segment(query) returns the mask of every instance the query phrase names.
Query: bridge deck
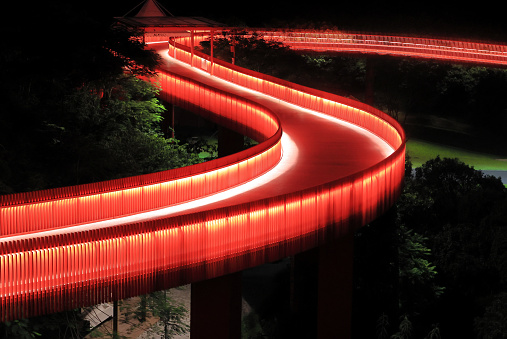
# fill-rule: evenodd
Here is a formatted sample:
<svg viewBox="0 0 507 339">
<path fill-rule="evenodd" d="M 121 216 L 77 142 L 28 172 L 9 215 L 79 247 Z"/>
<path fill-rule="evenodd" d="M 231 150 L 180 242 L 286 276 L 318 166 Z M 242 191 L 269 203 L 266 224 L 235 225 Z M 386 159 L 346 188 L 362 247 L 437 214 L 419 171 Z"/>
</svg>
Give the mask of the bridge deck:
<svg viewBox="0 0 507 339">
<path fill-rule="evenodd" d="M 246 191 L 239 188 L 234 189 L 234 195 L 224 200 L 212 202 L 203 207 L 194 208 L 193 212 L 204 209 L 214 209 L 233 204 L 238 204 L 302 190 L 329 182 L 361 171 L 381 161 L 389 156 L 394 151 L 385 141 L 366 130 L 340 120 L 327 117 L 321 114 L 290 104 L 281 101 L 275 98 L 228 83 L 174 60 L 167 56 L 167 51 L 162 49 L 161 54 L 164 60 L 163 68 L 175 73 L 194 79 L 198 81 L 257 102 L 270 109 L 279 117 L 283 130 L 284 136 L 282 140 L 284 151 L 283 158 L 280 164 L 269 173 L 248 186 Z"/>
<path fill-rule="evenodd" d="M 379 132 L 380 136 L 350 123 L 288 103 L 280 99 L 243 88 L 168 57 L 164 44 L 158 44 L 164 63 L 161 69 L 215 89 L 241 97 L 265 107 L 277 116 L 283 131 L 282 141 L 283 155 L 276 166 L 263 175 L 219 193 L 155 209 L 143 207 L 153 197 L 145 194 L 151 184 L 141 184 L 112 191 L 101 191 L 103 186 L 97 185 L 98 193 L 69 193 L 70 197 L 59 195 L 54 199 L 46 192 L 35 202 L 17 200 L 16 205 L 4 206 L 5 221 L 13 220 L 13 226 L 0 237 L 0 266 L 2 277 L 0 288 L 1 320 L 8 320 L 116 300 L 223 275 L 295 254 L 346 234 L 376 217 L 393 203 L 400 191 L 404 165 L 404 135 L 395 122 L 387 122 L 372 109 L 371 113 L 323 98 L 319 103 L 339 114 Z M 19 220 L 33 221 L 31 215 L 38 210 L 50 219 L 42 227 L 23 232 L 17 231 L 16 225 L 24 225 Z M 77 212 L 90 220 L 86 222 L 67 222 L 66 213 L 74 217 Z M 137 205 L 134 212 L 123 212 L 126 205 Z M 309 98 L 315 94 L 297 93 L 298 98 Z M 111 208 L 118 214 L 103 216 Z M 274 84 L 285 91 L 291 86 Z M 89 203 L 89 210 L 79 207 Z M 161 188 L 158 196 L 167 195 Z M 390 139 L 391 147 L 382 137 Z M 110 202 L 119 197 L 115 206 Z M 32 224 L 36 228 L 42 219 Z"/>
</svg>

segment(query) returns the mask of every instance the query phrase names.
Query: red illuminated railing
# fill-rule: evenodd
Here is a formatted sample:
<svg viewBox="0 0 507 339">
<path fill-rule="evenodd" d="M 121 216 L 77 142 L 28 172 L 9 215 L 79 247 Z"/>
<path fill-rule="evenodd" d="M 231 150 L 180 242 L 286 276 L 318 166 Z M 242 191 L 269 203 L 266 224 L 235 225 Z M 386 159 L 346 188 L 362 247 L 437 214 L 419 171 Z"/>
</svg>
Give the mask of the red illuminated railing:
<svg viewBox="0 0 507 339">
<path fill-rule="evenodd" d="M 32 192 L 0 196 L 0 237 L 21 233 L 39 231 L 134 214 L 203 197 L 248 181 L 262 174 L 277 164 L 281 156 L 281 129 L 277 117 L 271 112 L 259 105 L 173 74 L 162 73 L 161 78 L 165 93 L 171 92 L 171 101 L 190 109 L 208 112 L 207 117 L 241 133 L 262 142 L 246 150 L 226 157 L 199 164 L 162 172 L 96 183 Z"/>
<path fill-rule="evenodd" d="M 323 51 L 387 54 L 398 56 L 404 56 L 433 59 L 469 62 L 476 64 L 481 64 L 499 66 L 507 65 L 507 46 L 503 44 L 460 40 L 454 40 L 438 38 L 428 38 L 405 36 L 394 36 L 375 34 L 347 32 L 346 31 L 284 30 L 249 29 L 247 33 L 257 33 L 265 39 L 270 39 L 281 42 L 293 49 L 300 50 Z"/>
<path fill-rule="evenodd" d="M 120 221 L 116 218 L 194 200 L 240 184 L 260 175 L 277 164 L 282 153 L 281 142 L 283 124 L 274 113 L 259 104 L 175 73 L 164 67 L 160 68 L 161 98 L 194 111 L 230 128 L 259 140 L 260 144 L 246 151 L 211 162 L 164 172 L 100 183 L 0 197 L 0 317 L 1 321 L 53 312 L 120 299 L 227 274 L 285 257 L 312 248 L 357 229 L 384 213 L 396 200 L 400 193 L 404 174 L 405 136 L 399 124 L 384 113 L 362 103 L 281 80 L 215 60 L 183 46 L 170 46 L 169 55 L 220 78 L 299 106 L 360 126 L 385 140 L 394 150 L 390 156 L 368 168 L 358 168 L 354 174 L 300 190 L 287 189 L 286 193 L 252 199 L 247 202 L 225 204 L 216 208 L 202 208 L 195 211 Z M 316 49 L 320 49 L 322 41 L 314 43 Z M 313 43 L 305 42 L 306 49 Z"/>
<path fill-rule="evenodd" d="M 306 49 L 316 51 L 327 51 L 373 53 L 436 59 L 468 62 L 493 65 L 507 65 L 507 46 L 499 44 L 444 39 L 401 36 L 391 36 L 372 34 L 337 32 L 288 32 L 272 30 L 257 31 L 265 37 L 280 41 L 294 49 Z"/>
</svg>

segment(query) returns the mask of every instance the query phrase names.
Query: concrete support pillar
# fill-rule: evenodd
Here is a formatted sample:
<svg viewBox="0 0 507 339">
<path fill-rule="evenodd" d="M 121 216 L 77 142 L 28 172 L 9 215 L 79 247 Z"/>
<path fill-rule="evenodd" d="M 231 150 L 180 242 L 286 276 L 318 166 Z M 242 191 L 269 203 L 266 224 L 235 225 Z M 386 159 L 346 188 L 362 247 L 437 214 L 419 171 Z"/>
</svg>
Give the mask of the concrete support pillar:
<svg viewBox="0 0 507 339">
<path fill-rule="evenodd" d="M 229 155 L 243 150 L 244 140 L 244 136 L 241 134 L 221 126 L 220 125 L 218 133 L 218 156 L 220 157 Z"/>
<path fill-rule="evenodd" d="M 241 338 L 241 323 L 242 305 L 241 282 L 241 272 L 237 272 L 232 274 L 191 284 L 191 320 L 190 325 L 191 329 L 190 334 L 191 339 L 212 338 L 234 339 Z"/>
<path fill-rule="evenodd" d="M 353 271 L 353 256 L 354 248 L 353 244 L 354 238 L 352 233 L 331 244 L 326 245 L 319 247 L 318 300 L 318 311 L 317 328 L 318 338 L 351 338 L 352 320 Z"/>
<path fill-rule="evenodd" d="M 352 320 L 353 268 L 353 233 L 332 243 L 323 245 L 317 248 L 295 255 L 294 260 L 294 301 L 292 302 L 293 310 L 297 318 L 298 333 L 303 337 L 316 338 L 351 338 Z"/>
<path fill-rule="evenodd" d="M 291 305 L 293 316 L 294 329 L 291 329 L 291 335 L 295 336 L 299 334 L 301 338 L 316 338 L 317 325 L 318 279 L 318 263 L 319 249 L 316 248 L 311 250 L 296 254 L 293 258 L 293 262 L 292 266 L 293 272 L 293 285 L 291 289 Z"/>
</svg>

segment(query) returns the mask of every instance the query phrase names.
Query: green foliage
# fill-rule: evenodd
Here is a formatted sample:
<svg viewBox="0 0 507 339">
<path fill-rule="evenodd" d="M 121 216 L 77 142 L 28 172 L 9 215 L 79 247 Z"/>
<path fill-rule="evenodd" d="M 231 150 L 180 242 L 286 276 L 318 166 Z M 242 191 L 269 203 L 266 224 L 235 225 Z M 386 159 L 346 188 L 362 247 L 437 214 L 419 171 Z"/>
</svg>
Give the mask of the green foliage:
<svg viewBox="0 0 507 339">
<path fill-rule="evenodd" d="M 397 332 L 390 337 L 392 339 L 407 339 L 411 337 L 413 332 L 412 323 L 409 319 L 407 315 L 403 315 L 400 320 L 398 332 Z"/>
<path fill-rule="evenodd" d="M 404 190 L 394 209 L 395 217 L 361 229 L 356 237 L 357 257 L 355 261 L 357 275 L 355 300 L 358 308 L 355 314 L 365 316 L 372 329 L 358 327 L 358 331 L 364 336 L 407 338 L 408 320 L 411 324 L 411 338 L 433 338 L 448 337 L 473 338 L 503 337 L 507 335 L 502 324 L 505 312 L 499 310 L 504 306 L 507 277 L 506 273 L 507 261 L 507 191 L 499 179 L 487 176 L 458 160 L 438 157 L 427 162 L 413 172 L 408 158 Z M 392 275 L 390 268 L 397 268 L 398 283 L 383 281 Z M 387 295 L 394 295 L 399 303 L 396 309 L 389 305 Z M 391 252 L 391 246 L 396 247 L 396 253 Z M 394 323 L 389 319 L 401 319 Z"/>
<path fill-rule="evenodd" d="M 431 330 L 428 334 L 424 339 L 441 339 L 440 328 L 439 329 L 438 325 L 435 325 L 433 329 L 431 329 Z"/>
<path fill-rule="evenodd" d="M 214 52 L 214 56 L 230 63 L 235 56 L 235 64 L 249 69 L 292 81 L 297 80 L 298 72 L 294 72 L 294 68 L 300 66 L 304 65 L 304 60 L 281 43 L 273 40 L 265 39 L 257 33 L 249 34 L 240 31 L 233 34 L 228 34 L 223 37 L 215 38 L 213 42 Z M 210 41 L 205 41 L 201 43 L 201 50 L 205 53 L 209 54 L 211 49 L 211 45 Z M 234 47 L 234 53 L 230 52 L 232 47 Z"/>
<path fill-rule="evenodd" d="M 483 315 L 475 319 L 475 326 L 478 339 L 502 339 L 506 337 L 507 331 L 507 293 L 503 292 L 493 298 L 489 305 L 487 306 Z"/>
<path fill-rule="evenodd" d="M 435 277 L 436 273 L 433 266 L 430 266 L 429 261 L 423 258 L 429 254 L 430 250 L 423 245 L 423 244 L 426 239 L 402 226 L 400 239 L 401 238 L 399 250 L 400 254 L 400 279 L 407 279 L 410 283 L 415 284 L 420 282 L 423 284 L 431 280 Z"/>
<path fill-rule="evenodd" d="M 388 333 L 388 329 L 390 325 L 388 316 L 386 313 L 382 313 L 380 317 L 377 319 L 376 328 L 376 338 L 379 339 L 384 339 L 388 338 L 389 334 Z"/>
<path fill-rule="evenodd" d="M 67 115 L 64 124 L 67 133 L 63 136 L 62 147 L 73 148 L 73 156 L 66 157 L 67 164 L 74 169 L 75 177 L 80 182 L 100 181 L 109 178 L 116 178 L 148 173 L 179 167 L 200 162 L 196 156 L 188 154 L 185 147 L 181 146 L 177 140 L 164 138 L 161 132 L 159 124 L 164 107 L 156 98 L 158 88 L 151 84 L 133 77 L 126 76 L 118 79 L 117 85 L 104 93 L 101 97 L 94 94 L 94 89 L 85 88 L 69 97 L 65 111 L 72 114 Z"/>
<path fill-rule="evenodd" d="M 11 339 L 56 338 L 60 339 L 71 338 L 82 338 L 88 329 L 89 323 L 84 320 L 80 310 L 76 310 L 61 312 L 48 315 L 26 319 L 15 320 L 10 322 L 0 323 L 0 338 Z"/>
<path fill-rule="evenodd" d="M 198 137 L 193 137 L 189 139 L 186 145 L 187 151 L 191 154 L 198 154 L 199 158 L 207 161 L 212 160 L 218 158 L 218 139 L 214 136 L 209 137 L 207 136 L 200 136 Z"/>
<path fill-rule="evenodd" d="M 10 338 L 29 339 L 39 337 L 42 335 L 35 330 L 40 326 L 36 325 L 32 325 L 28 319 L 20 319 L 22 320 L 17 320 L 10 322 L 6 322 L 2 325 L 0 325 L 3 329 L 1 338 Z"/>
<path fill-rule="evenodd" d="M 389 98 L 395 96 L 402 104 L 401 108 L 412 113 L 436 113 L 441 116 L 468 117 L 472 116 L 481 117 L 480 112 L 486 112 L 496 117 L 504 116 L 507 102 L 502 94 L 507 87 L 507 72 L 502 69 L 440 63 L 413 59 L 402 59 L 383 56 L 375 59 L 375 80 L 376 96 L 379 104 L 383 105 Z"/>
<path fill-rule="evenodd" d="M 148 302 L 150 308 L 150 300 L 152 305 L 150 309 L 153 315 L 154 316 L 160 318 L 160 323 L 155 323 L 156 327 L 152 328 L 153 332 L 163 334 L 163 338 L 171 338 L 177 334 L 183 334 L 189 332 L 189 326 L 183 321 L 188 312 L 183 306 L 175 303 L 170 297 L 166 291 L 159 291 L 151 294 L 151 297 Z"/>
<path fill-rule="evenodd" d="M 422 337 L 422 335 L 417 332 L 410 318 L 407 314 L 402 315 L 399 319 L 398 328 L 397 326 L 396 332 L 389 336 L 389 330 L 390 324 L 388 315 L 384 313 L 377 319 L 376 339 L 383 339 L 387 338 L 394 339 L 422 338 L 427 339 L 441 339 L 440 330 L 439 325 L 432 325 L 432 327 L 426 335 L 427 336 Z"/>
<path fill-rule="evenodd" d="M 250 339 L 259 338 L 265 337 L 261 324 L 261 320 L 259 316 L 255 311 L 251 311 L 251 312 L 242 318 L 242 338 L 246 339 Z"/>
<path fill-rule="evenodd" d="M 430 202 L 432 206 L 428 209 L 425 217 L 421 215 L 418 224 L 425 223 L 424 233 L 436 228 L 440 228 L 447 223 L 466 222 L 475 222 L 491 213 L 496 207 L 497 202 L 505 198 L 504 186 L 499 179 L 484 174 L 456 159 L 436 157 L 415 169 L 415 179 L 409 183 L 412 192 L 417 195 L 419 199 Z M 417 229 L 423 231 L 422 225 Z"/>
<path fill-rule="evenodd" d="M 3 151 L 0 155 L 4 160 L 0 175 L 0 181 L 4 184 L 2 193 L 31 190 L 85 183 L 154 172 L 193 164 L 201 161 L 197 155 L 189 154 L 186 147 L 173 139 L 164 139 L 159 126 L 164 108 L 156 97 L 158 89 L 155 85 L 132 76 L 121 74 L 114 81 L 110 80 L 107 87 L 100 87 L 101 83 L 88 83 L 59 97 L 56 101 L 49 97 L 39 108 L 31 107 L 23 111 L 30 126 L 22 123 L 18 115 L 4 116 L 6 130 L 1 142 Z"/>
<path fill-rule="evenodd" d="M 8 36 L 0 55 L 0 98 L 3 106 L 0 118 L 0 194 L 27 191 L 92 182 L 157 171 L 195 163 L 201 161 L 197 156 L 189 155 L 185 147 L 176 140 L 164 140 L 159 126 L 164 108 L 156 97 L 159 89 L 153 84 L 139 80 L 139 76 L 149 77 L 154 74 L 159 58 L 157 54 L 145 49 L 136 32 L 119 25 L 105 25 L 75 8 L 70 3 L 57 5 L 52 3 L 45 6 L 35 6 L 26 13 L 28 22 L 37 25 L 41 36 L 52 36 L 63 27 L 72 32 L 72 38 L 58 39 L 58 43 L 48 49 L 46 39 L 36 39 L 27 44 L 25 39 L 34 29 L 18 21 L 8 28 Z"/>
<path fill-rule="evenodd" d="M 423 311 L 443 293 L 444 288 L 436 284 L 436 278 L 437 276 L 436 267 L 429 261 L 431 250 L 425 246 L 427 239 L 403 225 L 398 226 L 399 233 L 398 238 L 398 257 L 400 288 L 400 310 L 412 314 L 418 314 Z"/>
<path fill-rule="evenodd" d="M 507 246 L 506 209 L 507 197 L 505 188 L 499 179 L 485 175 L 456 159 L 442 158 L 438 157 L 427 162 L 415 170 L 415 176 L 407 176 L 404 193 L 398 203 L 401 221 L 419 235 L 419 244 L 423 239 L 429 251 L 424 256 L 434 264 L 429 265 L 423 260 L 416 264 L 426 268 L 429 274 L 437 270 L 436 282 L 446 289 L 440 298 L 433 301 L 433 306 L 429 305 L 427 318 L 440 323 L 438 329 L 442 336 L 453 334 L 463 338 L 472 336 L 474 332 L 474 319 L 481 319 L 476 321 L 476 327 L 480 325 L 484 332 L 487 322 L 496 322 L 486 310 L 494 306 L 490 296 L 506 291 L 505 269 L 507 260 L 505 253 Z M 423 282 L 425 277 L 417 270 L 413 271 Z M 411 251 L 422 253 L 420 249 L 411 247 Z M 425 283 L 426 290 L 432 284 Z M 420 289 L 420 294 L 424 296 L 424 289 Z M 459 324 L 455 319 L 460 319 Z"/>
<path fill-rule="evenodd" d="M 329 55 L 302 55 L 307 64 L 302 68 L 308 75 L 299 77 L 298 81 L 303 85 L 351 98 L 360 99 L 364 97 L 366 66 L 366 59 L 343 56 Z"/>
</svg>

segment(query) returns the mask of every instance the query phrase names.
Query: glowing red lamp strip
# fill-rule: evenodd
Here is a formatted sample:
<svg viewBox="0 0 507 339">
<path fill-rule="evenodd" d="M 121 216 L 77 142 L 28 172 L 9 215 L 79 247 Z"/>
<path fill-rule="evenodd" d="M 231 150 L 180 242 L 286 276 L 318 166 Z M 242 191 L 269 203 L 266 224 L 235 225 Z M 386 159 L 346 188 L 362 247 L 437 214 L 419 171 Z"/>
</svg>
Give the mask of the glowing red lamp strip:
<svg viewBox="0 0 507 339">
<path fill-rule="evenodd" d="M 425 58 L 468 62 L 493 65 L 507 65 L 507 46 L 498 44 L 430 38 L 379 35 L 373 34 L 364 34 L 344 32 L 325 32 L 311 31 L 289 32 L 270 30 L 257 31 L 265 37 L 280 41 L 294 49 L 304 49 L 326 51 L 374 53 Z"/>
<path fill-rule="evenodd" d="M 281 130 L 279 121 L 273 113 L 257 104 L 166 72 L 161 72 L 161 79 L 164 90 L 164 99 L 190 109 L 208 112 L 208 118 L 262 142 L 247 150 L 205 163 L 158 173 L 109 181 L 42 191 L 0 196 L 0 237 L 20 233 L 44 230 L 138 213 L 198 198 L 221 191 L 245 182 L 264 173 L 278 163 L 281 156 Z"/>
</svg>

